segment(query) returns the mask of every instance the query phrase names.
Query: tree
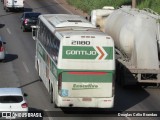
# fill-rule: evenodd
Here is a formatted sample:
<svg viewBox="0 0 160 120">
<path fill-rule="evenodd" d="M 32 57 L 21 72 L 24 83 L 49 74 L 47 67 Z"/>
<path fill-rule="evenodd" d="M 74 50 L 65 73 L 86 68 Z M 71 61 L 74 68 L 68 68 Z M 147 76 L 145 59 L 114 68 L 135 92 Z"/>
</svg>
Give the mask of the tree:
<svg viewBox="0 0 160 120">
<path fill-rule="evenodd" d="M 136 8 L 136 0 L 132 0 L 132 8 Z"/>
</svg>

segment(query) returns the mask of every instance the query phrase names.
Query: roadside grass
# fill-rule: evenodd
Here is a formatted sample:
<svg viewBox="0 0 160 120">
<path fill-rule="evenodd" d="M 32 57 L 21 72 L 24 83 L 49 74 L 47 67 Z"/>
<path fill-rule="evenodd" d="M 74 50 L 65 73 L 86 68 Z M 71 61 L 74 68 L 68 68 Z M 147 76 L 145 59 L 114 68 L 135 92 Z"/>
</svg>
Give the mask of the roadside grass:
<svg viewBox="0 0 160 120">
<path fill-rule="evenodd" d="M 115 6 L 113 7 L 117 8 L 123 5 L 131 5 L 131 0 L 67 0 L 67 1 L 69 4 L 74 6 L 89 14 L 90 14 L 91 10 L 96 9 L 102 8 L 104 6 Z M 149 8 L 160 14 L 160 0 L 137 0 L 137 6 L 139 9 L 148 8 Z"/>
<path fill-rule="evenodd" d="M 139 9 L 143 9 L 143 8 L 149 8 L 160 14 L 160 0 L 140 0 L 141 2 L 138 3 L 138 7 Z M 143 1 L 143 2 L 142 2 Z"/>
</svg>

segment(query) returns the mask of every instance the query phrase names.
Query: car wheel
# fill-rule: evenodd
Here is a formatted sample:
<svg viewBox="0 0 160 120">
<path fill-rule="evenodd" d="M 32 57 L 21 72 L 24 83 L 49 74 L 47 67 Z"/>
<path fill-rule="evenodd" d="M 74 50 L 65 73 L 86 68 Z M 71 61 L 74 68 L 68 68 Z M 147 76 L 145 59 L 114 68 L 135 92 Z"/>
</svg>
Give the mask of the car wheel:
<svg viewBox="0 0 160 120">
<path fill-rule="evenodd" d="M 21 27 L 23 32 L 26 32 L 26 30 L 23 24 Z"/>
<path fill-rule="evenodd" d="M 6 61 L 6 59 L 3 59 L 2 62 L 5 63 Z"/>
</svg>

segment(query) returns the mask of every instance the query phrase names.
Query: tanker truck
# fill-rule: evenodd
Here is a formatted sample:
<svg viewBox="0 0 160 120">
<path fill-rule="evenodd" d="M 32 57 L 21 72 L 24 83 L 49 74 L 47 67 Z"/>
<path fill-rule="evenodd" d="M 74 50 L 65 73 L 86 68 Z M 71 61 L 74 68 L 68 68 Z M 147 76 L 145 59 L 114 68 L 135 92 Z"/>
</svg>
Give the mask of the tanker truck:
<svg viewBox="0 0 160 120">
<path fill-rule="evenodd" d="M 91 15 L 91 23 L 102 29 L 100 30 L 106 33 L 112 37 L 115 43 L 116 51 L 115 55 L 116 57 L 116 79 L 121 86 L 134 85 L 141 83 L 143 83 L 147 85 L 151 85 L 152 83 L 159 86 L 160 82 L 160 15 L 152 10 L 148 9 L 141 10 L 129 7 L 124 6 L 118 9 L 115 9 L 111 7 L 106 7 L 102 9 L 92 10 Z"/>
</svg>

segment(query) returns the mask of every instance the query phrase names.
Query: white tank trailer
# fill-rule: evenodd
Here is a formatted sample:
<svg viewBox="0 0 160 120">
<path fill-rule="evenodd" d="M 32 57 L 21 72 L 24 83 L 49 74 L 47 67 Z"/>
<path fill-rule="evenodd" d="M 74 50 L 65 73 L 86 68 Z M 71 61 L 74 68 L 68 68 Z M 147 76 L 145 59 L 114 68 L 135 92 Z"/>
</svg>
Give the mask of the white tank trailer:
<svg viewBox="0 0 160 120">
<path fill-rule="evenodd" d="M 106 7 L 102 9 L 94 10 L 91 13 L 91 22 L 95 25 L 99 27 L 102 31 L 106 33 L 112 37 L 115 43 L 116 51 L 116 57 L 117 61 L 116 68 L 117 81 L 122 85 L 132 85 L 138 83 L 156 83 L 158 86 L 160 82 L 160 15 L 157 13 L 149 9 L 142 10 L 134 9 L 125 6 L 121 8 L 116 10 L 115 10 L 110 7 Z"/>
</svg>

